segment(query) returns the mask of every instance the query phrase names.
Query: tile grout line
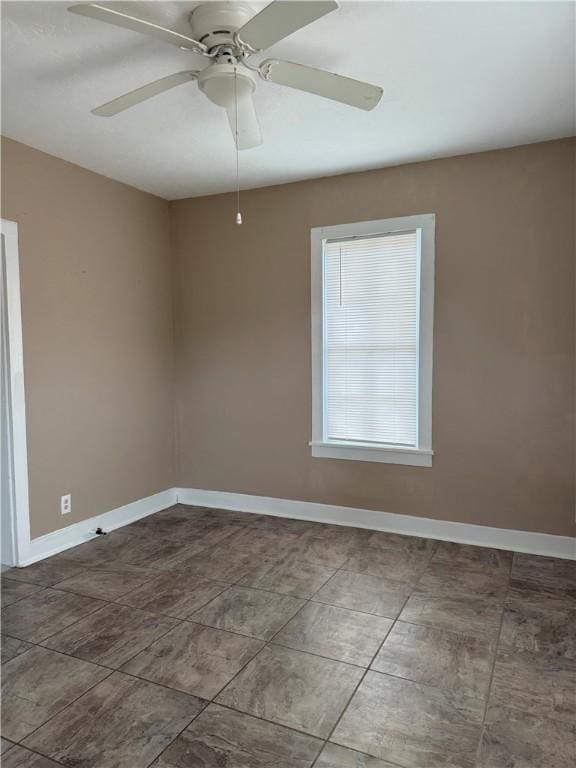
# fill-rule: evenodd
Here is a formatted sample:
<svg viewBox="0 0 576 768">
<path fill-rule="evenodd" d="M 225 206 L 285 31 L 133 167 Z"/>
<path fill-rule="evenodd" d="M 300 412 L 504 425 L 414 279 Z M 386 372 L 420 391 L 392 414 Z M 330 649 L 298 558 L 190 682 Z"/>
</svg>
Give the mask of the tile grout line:
<svg viewBox="0 0 576 768">
<path fill-rule="evenodd" d="M 31 643 L 32 646 L 58 654 L 65 657 L 101 668 L 110 672 L 110 674 L 117 673 L 169 690 L 169 691 L 181 693 L 191 697 L 208 701 L 200 697 L 177 688 L 172 687 L 160 682 L 153 681 L 122 669 L 108 666 L 100 662 L 90 661 L 59 650 L 48 648 L 39 644 Z M 57 714 L 63 711 L 78 699 L 74 699 L 70 704 L 65 705 Z M 23 653 L 13 658 L 18 658 L 32 649 L 28 649 Z M 108 675 L 99 682 L 102 682 L 111 675 Z M 41 724 L 43 725 L 48 722 L 48 720 Z M 85 691 L 90 691 L 90 688 Z M 51 720 L 53 716 L 48 719 Z"/>
<path fill-rule="evenodd" d="M 390 634 L 393 630 L 399 618 L 415 588 L 415 582 L 410 585 L 410 589 L 397 614 L 382 641 L 373 655 L 368 666 L 365 669 L 362 675 L 326 738 L 320 751 L 310 768 L 314 768 L 325 749 L 349 707 L 353 699 L 365 678 L 373 663 Z M 345 572 L 345 566 L 350 558 L 347 558 L 343 565 L 336 572 Z M 430 563 L 437 547 L 435 547 L 427 562 Z"/>
<path fill-rule="evenodd" d="M 19 639 L 37 646 L 42 647 L 41 643 L 70 628 L 82 621 L 97 613 L 98 611 L 102 610 L 109 604 L 107 601 L 95 599 L 99 602 L 104 603 L 104 605 L 100 605 L 94 608 L 90 611 L 61 629 L 60 629 L 55 632 L 48 635 L 37 642 L 33 642 L 29 640 L 23 640 L 17 637 L 14 639 Z M 82 596 L 75 593 L 69 593 L 47 587 L 45 591 L 49 589 L 53 591 L 62 593 L 63 594 L 72 594 L 82 597 Z M 91 597 L 86 599 L 92 599 Z"/>
<path fill-rule="evenodd" d="M 12 742 L 12 746 L 1 755 L 3 759 L 12 749 L 17 748 L 26 750 L 35 755 L 44 759 L 49 759 L 53 761 L 57 766 L 63 766 L 63 768 L 67 768 L 59 761 L 54 758 L 47 758 L 47 756 L 27 746 L 25 746 L 18 742 Z"/>
<path fill-rule="evenodd" d="M 389 636 L 398 622 L 398 618 L 402 612 L 412 593 L 410 592 L 403 604 L 399 612 L 397 617 L 393 622 L 388 631 L 376 650 L 371 659 L 369 664 L 365 669 L 361 677 L 325 740 L 322 751 L 325 749 L 347 711 L 353 699 L 366 677 L 369 671 L 372 671 L 372 665 Z M 311 768 L 315 767 L 318 757 L 312 765 Z"/>
<path fill-rule="evenodd" d="M 151 761 L 141 768 L 151 768 L 172 745 L 190 726 L 206 709 L 209 705 L 209 702 L 206 702 L 204 706 L 200 710 L 174 737 L 161 751 L 160 753 L 153 757 Z M 207 700 L 202 699 L 203 702 Z"/>
<path fill-rule="evenodd" d="M 39 595 L 50 587 L 44 587 L 31 594 L 24 596 L 18 598 L 5 606 L 1 605 L 1 611 L 2 613 L 6 610 L 14 606 L 23 601 Z M 16 582 L 19 583 L 25 583 L 30 584 L 30 582 Z M 41 586 L 35 584 L 33 586 Z"/>
<path fill-rule="evenodd" d="M 490 676 L 486 692 L 479 739 L 476 751 L 476 761 L 480 760 L 479 759 L 486 727 L 486 717 L 488 712 L 489 704 L 495 672 L 506 609 L 506 603 L 510 588 L 515 557 L 517 555 L 514 553 L 511 560 L 510 569 L 508 576 L 508 581 L 502 604 L 502 612 L 500 618 L 499 628 L 494 640 L 494 646 L 493 659 Z"/>
<path fill-rule="evenodd" d="M 485 705 L 483 714 L 482 723 L 484 724 L 488 707 L 495 670 L 500 643 L 506 610 L 506 602 L 510 588 L 510 583 L 513 564 L 513 559 L 512 559 L 508 582 L 502 603 L 502 610 L 498 630 L 494 637 L 494 647 L 493 660 L 490 677 L 486 693 Z"/>
<path fill-rule="evenodd" d="M 60 630 L 47 636 L 38 642 L 37 645 L 48 650 L 56 650 L 42 644 L 62 633 L 72 629 L 81 622 L 92 617 L 101 611 L 105 610 L 109 606 L 113 606 L 124 607 L 133 610 L 143 610 L 141 609 L 133 609 L 129 606 L 125 606 L 111 601 L 101 601 L 106 604 L 99 607 Z M 177 627 L 183 621 L 172 617 L 164 617 L 163 615 L 148 611 L 141 611 L 162 619 L 171 619 L 178 622 L 175 626 L 171 627 L 156 639 L 159 640 L 169 632 Z M 147 645 L 128 659 L 123 664 L 128 662 L 142 651 L 147 649 L 155 640 Z M 64 654 L 90 663 L 96 663 L 71 654 Z M 67 594 L 76 594 L 74 593 L 64 593 Z"/>
<path fill-rule="evenodd" d="M 136 610 L 145 611 L 156 615 L 181 621 L 190 621 L 193 614 L 201 610 L 214 600 L 222 595 L 233 585 L 211 582 L 212 584 L 216 584 L 223 587 L 222 591 L 218 594 L 209 598 L 203 603 L 193 610 L 189 616 L 183 617 L 181 616 L 177 617 L 172 614 L 162 613 L 158 611 L 153 611 L 148 608 L 143 608 L 127 603 L 120 602 L 120 600 L 130 595 L 134 591 L 136 591 L 141 588 L 139 587 L 113 600 L 111 603 L 117 605 Z"/>
</svg>

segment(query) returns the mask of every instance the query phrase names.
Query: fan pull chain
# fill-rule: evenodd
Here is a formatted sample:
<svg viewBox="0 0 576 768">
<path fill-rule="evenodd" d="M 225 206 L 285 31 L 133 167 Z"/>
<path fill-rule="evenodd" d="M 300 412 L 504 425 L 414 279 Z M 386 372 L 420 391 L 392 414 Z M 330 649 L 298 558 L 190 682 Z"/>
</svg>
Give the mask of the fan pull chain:
<svg viewBox="0 0 576 768">
<path fill-rule="evenodd" d="M 237 225 L 242 225 L 242 215 L 240 209 L 240 193 L 239 170 L 239 160 L 238 137 L 238 109 L 237 86 L 237 70 L 234 66 L 234 90 L 235 112 L 235 136 L 236 158 L 236 216 L 235 220 Z"/>
</svg>

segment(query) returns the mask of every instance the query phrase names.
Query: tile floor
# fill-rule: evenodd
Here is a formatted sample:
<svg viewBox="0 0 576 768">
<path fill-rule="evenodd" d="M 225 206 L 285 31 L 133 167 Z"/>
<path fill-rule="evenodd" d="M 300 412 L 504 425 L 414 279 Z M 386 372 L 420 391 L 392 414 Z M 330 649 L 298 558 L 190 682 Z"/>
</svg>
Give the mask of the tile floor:
<svg viewBox="0 0 576 768">
<path fill-rule="evenodd" d="M 576 563 L 567 561 L 288 519 L 176 506 L 29 567 L 8 571 L 2 578 L 2 766 L 9 768 L 414 768 L 573 768 L 576 751 Z"/>
</svg>

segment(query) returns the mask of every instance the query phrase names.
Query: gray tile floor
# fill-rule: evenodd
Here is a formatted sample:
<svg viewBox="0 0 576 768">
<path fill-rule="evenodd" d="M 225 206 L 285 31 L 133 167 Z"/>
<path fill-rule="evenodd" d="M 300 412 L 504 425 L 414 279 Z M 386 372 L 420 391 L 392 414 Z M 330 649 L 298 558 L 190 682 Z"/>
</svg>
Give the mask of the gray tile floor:
<svg viewBox="0 0 576 768">
<path fill-rule="evenodd" d="M 176 506 L 27 568 L 10 570 L 2 578 L 2 766 L 13 768 L 363 768 L 573 768 L 576 745 L 576 566 L 574 562 L 281 518 Z"/>
</svg>

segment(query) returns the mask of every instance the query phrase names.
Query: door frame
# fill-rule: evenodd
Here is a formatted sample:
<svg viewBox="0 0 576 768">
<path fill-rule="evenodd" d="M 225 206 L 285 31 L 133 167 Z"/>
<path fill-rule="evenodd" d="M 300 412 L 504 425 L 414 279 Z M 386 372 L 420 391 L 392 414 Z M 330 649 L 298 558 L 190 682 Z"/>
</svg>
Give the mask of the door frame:
<svg viewBox="0 0 576 768">
<path fill-rule="evenodd" d="M 8 345 L 8 378 L 9 442 L 11 449 L 10 466 L 11 470 L 10 509 L 13 539 L 12 544 L 15 565 L 22 565 L 26 560 L 30 546 L 29 490 L 26 421 L 21 298 L 18 240 L 18 226 L 16 222 L 0 219 L 3 245 L 1 252 L 5 285 Z"/>
</svg>

